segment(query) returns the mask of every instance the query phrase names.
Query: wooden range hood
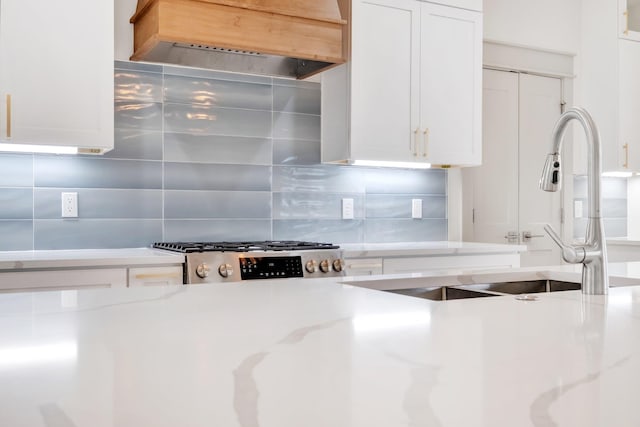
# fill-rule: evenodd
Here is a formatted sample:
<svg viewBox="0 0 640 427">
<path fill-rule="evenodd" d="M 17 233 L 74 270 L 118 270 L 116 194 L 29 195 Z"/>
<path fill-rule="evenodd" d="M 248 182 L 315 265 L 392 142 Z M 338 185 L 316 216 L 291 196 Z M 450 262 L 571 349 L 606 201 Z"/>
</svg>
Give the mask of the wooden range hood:
<svg viewBox="0 0 640 427">
<path fill-rule="evenodd" d="M 303 79 L 335 65 L 345 62 L 348 54 L 348 26 L 345 18 L 349 16 L 350 0 L 138 0 L 136 14 L 130 19 L 134 26 L 134 52 L 130 60 L 169 63 L 221 70 Z"/>
</svg>

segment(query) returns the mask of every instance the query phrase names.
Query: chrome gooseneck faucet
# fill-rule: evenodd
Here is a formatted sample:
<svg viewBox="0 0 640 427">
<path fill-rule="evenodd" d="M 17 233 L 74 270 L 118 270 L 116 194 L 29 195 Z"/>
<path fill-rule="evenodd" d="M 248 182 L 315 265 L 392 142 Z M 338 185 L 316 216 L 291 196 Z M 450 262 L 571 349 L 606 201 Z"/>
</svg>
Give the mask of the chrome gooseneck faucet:
<svg viewBox="0 0 640 427">
<path fill-rule="evenodd" d="M 562 258 L 569 263 L 583 263 L 582 280 L 582 294 L 599 295 L 607 295 L 609 287 L 606 248 L 603 225 L 600 208 L 601 204 L 601 150 L 598 130 L 590 114 L 582 108 L 575 107 L 568 110 L 560 116 L 553 131 L 552 151 L 547 157 L 540 182 L 540 188 L 545 191 L 559 191 L 562 179 L 560 155 L 564 132 L 571 120 L 578 120 L 585 131 L 588 148 L 588 221 L 584 245 L 577 246 L 565 244 L 549 224 L 545 225 L 545 230 L 562 250 Z"/>
</svg>

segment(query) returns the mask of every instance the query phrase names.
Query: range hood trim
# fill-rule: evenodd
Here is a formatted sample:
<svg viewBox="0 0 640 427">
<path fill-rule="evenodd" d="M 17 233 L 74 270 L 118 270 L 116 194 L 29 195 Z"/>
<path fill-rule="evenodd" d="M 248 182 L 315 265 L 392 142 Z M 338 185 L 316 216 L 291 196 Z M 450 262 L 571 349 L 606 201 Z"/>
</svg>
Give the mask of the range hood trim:
<svg viewBox="0 0 640 427">
<path fill-rule="evenodd" d="M 272 7 L 263 7 L 258 4 L 246 5 L 240 5 L 234 0 L 193 0 L 205 3 L 210 3 L 243 9 L 252 10 L 270 13 L 275 13 L 281 15 L 308 19 L 343 25 L 349 22 L 345 19 L 339 18 L 332 16 L 328 13 L 324 15 L 317 14 L 317 15 L 306 13 L 306 11 L 298 8 L 295 11 L 282 9 L 275 9 Z M 156 1 L 154 0 L 139 0 L 135 14 L 131 17 L 130 22 L 134 23 L 146 10 L 149 7 Z"/>
<path fill-rule="evenodd" d="M 221 70 L 302 79 L 346 61 L 348 47 L 344 41 L 348 28 L 344 20 L 321 20 L 226 5 L 233 0 L 139 0 L 137 13 L 130 19 L 134 26 L 134 52 L 130 60 L 166 63 Z M 246 52 L 257 52 L 256 58 L 237 59 L 232 56 Z M 200 19 L 188 19 L 195 14 Z"/>
</svg>

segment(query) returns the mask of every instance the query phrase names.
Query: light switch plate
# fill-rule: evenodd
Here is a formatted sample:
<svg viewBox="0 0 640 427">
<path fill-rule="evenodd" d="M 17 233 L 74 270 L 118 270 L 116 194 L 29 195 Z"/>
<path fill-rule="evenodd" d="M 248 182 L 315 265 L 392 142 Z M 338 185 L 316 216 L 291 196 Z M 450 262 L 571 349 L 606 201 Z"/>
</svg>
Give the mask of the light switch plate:
<svg viewBox="0 0 640 427">
<path fill-rule="evenodd" d="M 421 219 L 422 217 L 422 199 L 412 199 L 412 218 L 415 219 Z"/>
<path fill-rule="evenodd" d="M 350 198 L 343 198 L 342 201 L 342 219 L 354 219 L 354 199 Z"/>
<path fill-rule="evenodd" d="M 64 218 L 74 218 L 78 217 L 78 201 L 77 192 L 61 192 L 62 209 L 61 216 Z"/>
</svg>

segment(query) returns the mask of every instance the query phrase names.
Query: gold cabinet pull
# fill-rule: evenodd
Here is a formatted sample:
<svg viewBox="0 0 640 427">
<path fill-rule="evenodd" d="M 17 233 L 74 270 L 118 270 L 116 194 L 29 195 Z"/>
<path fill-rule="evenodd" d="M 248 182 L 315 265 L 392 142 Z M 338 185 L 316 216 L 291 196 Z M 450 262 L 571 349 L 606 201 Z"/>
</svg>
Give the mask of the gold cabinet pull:
<svg viewBox="0 0 640 427">
<path fill-rule="evenodd" d="M 416 128 L 414 132 L 414 137 L 413 142 L 414 146 L 412 152 L 413 150 L 413 156 L 417 156 L 418 154 L 418 143 L 419 145 L 418 138 L 419 128 Z"/>
<path fill-rule="evenodd" d="M 424 132 L 423 130 L 424 138 L 424 146 L 423 157 L 428 157 L 428 151 L 430 128 L 425 128 Z"/>
<path fill-rule="evenodd" d="M 625 168 L 625 169 L 629 167 L 629 147 L 628 143 L 623 144 L 623 148 L 625 152 L 625 159 L 623 164 L 623 168 Z"/>
<path fill-rule="evenodd" d="M 628 35 L 629 31 L 629 14 L 628 10 L 625 10 L 623 14 L 625 18 L 625 26 L 624 35 Z"/>
<path fill-rule="evenodd" d="M 12 118 L 11 103 L 11 95 L 7 93 L 6 98 L 6 117 L 7 121 L 6 126 L 6 135 L 7 139 L 11 139 L 11 130 L 12 132 L 11 125 Z"/>
</svg>

